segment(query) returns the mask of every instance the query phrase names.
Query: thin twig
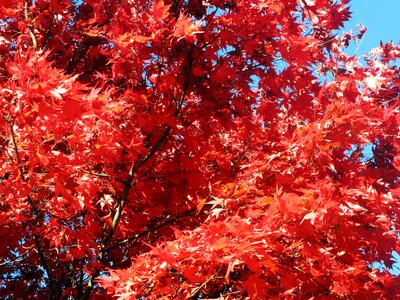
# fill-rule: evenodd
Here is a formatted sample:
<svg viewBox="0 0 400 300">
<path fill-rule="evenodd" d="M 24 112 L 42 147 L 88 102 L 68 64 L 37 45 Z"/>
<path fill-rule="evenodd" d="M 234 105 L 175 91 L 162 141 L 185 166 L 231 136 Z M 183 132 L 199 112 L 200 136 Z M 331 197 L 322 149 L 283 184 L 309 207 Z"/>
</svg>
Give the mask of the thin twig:
<svg viewBox="0 0 400 300">
<path fill-rule="evenodd" d="M 112 176 L 104 172 L 99 173 L 95 173 L 90 170 L 83 170 L 84 173 L 92 175 L 97 177 L 104 178 L 113 179 L 121 183 L 125 184 L 126 182 L 126 181 L 119 178 L 115 176 Z"/>
<path fill-rule="evenodd" d="M 198 287 L 192 292 L 190 296 L 193 297 L 204 287 L 212 280 L 216 278 L 218 276 L 214 274 L 214 275 L 211 276 Z"/>
<path fill-rule="evenodd" d="M 119 247 L 130 242 L 134 240 L 138 240 L 141 237 L 148 235 L 148 234 L 156 231 L 161 228 L 174 222 L 182 218 L 190 216 L 190 215 L 196 211 L 196 209 L 190 209 L 178 215 L 159 224 L 153 227 L 139 233 L 131 237 L 125 239 L 117 243 L 106 248 L 105 251 L 109 251 Z"/>
<path fill-rule="evenodd" d="M 34 247 L 30 247 L 23 253 L 19 255 L 16 259 L 12 260 L 5 260 L 4 258 L 3 262 L 0 263 L 0 266 L 7 265 L 12 265 L 16 263 L 16 262 L 20 262 L 27 258 L 28 258 L 28 254 L 34 249 Z"/>
</svg>

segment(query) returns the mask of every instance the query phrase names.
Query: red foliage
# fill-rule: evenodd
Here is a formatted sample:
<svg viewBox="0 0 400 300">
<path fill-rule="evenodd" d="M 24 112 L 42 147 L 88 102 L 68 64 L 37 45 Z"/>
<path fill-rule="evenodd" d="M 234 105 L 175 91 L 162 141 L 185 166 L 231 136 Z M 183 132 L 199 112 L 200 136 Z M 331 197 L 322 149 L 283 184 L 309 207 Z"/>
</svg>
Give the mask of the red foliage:
<svg viewBox="0 0 400 300">
<path fill-rule="evenodd" d="M 0 185 L 0 298 L 5 299 L 119 298 L 124 299 L 244 299 L 392 299 L 400 297 L 399 281 L 394 275 L 371 268 L 371 263 L 382 260 L 388 268 L 392 266 L 392 251 L 399 251 L 398 235 L 400 206 L 399 73 L 395 63 L 400 57 L 400 47 L 388 43 L 373 50 L 364 65 L 341 51 L 352 41 L 357 41 L 366 30 L 338 35 L 338 31 L 350 16 L 348 1 L 308 0 L 169 0 L 92 0 L 80 1 L 20 0 L 1 2 L 0 53 L 1 120 L 0 125 L 1 180 Z"/>
</svg>

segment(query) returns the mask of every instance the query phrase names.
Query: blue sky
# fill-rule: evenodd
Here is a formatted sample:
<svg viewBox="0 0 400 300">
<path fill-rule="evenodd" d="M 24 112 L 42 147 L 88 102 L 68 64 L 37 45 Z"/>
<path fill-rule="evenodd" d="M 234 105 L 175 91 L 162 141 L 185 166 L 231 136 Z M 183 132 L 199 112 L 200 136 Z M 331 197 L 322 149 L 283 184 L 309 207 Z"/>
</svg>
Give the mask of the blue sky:
<svg viewBox="0 0 400 300">
<path fill-rule="evenodd" d="M 351 21 L 347 23 L 346 30 L 354 29 L 358 24 L 362 24 L 368 29 L 358 49 L 357 55 L 363 55 L 368 54 L 369 50 L 378 46 L 381 40 L 383 43 L 392 41 L 398 43 L 400 39 L 400 19 L 399 15 L 400 11 L 400 0 L 353 0 L 349 2 L 353 13 Z M 353 53 L 349 52 L 349 54 L 354 54 L 356 48 L 353 48 Z"/>
</svg>

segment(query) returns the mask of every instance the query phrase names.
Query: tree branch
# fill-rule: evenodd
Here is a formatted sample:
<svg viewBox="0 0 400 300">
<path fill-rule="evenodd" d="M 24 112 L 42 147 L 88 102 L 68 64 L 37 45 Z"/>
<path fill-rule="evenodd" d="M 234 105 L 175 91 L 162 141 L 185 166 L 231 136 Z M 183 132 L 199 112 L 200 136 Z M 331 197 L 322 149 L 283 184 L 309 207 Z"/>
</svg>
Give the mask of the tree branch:
<svg viewBox="0 0 400 300">
<path fill-rule="evenodd" d="M 53 293 L 53 279 L 51 275 L 50 271 L 40 244 L 39 236 L 35 234 L 34 237 L 36 247 L 39 257 L 41 263 L 45 271 L 49 281 L 49 285 L 50 297 Z M 16 141 L 15 133 L 13 128 L 14 124 L 13 119 L 7 118 L 3 115 L 3 117 L 9 124 L 10 129 L 12 138 L 12 140 L 16 155 L 18 165 L 21 176 L 21 179 L 24 183 L 26 180 L 22 166 L 22 162 Z M 27 197 L 28 203 L 32 206 L 34 217 L 37 224 L 38 222 L 39 211 L 29 194 Z"/>
<path fill-rule="evenodd" d="M 38 45 L 36 37 L 34 33 L 34 29 L 31 23 L 30 24 L 29 8 L 28 10 L 29 5 L 28 0 L 24 0 L 24 10 L 25 20 L 27 23 L 27 27 L 28 25 L 29 32 L 32 42 L 34 50 L 37 50 L 37 47 Z"/>
<path fill-rule="evenodd" d="M 132 166 L 129 172 L 128 178 L 125 183 L 120 201 L 113 218 L 111 227 L 109 232 L 105 239 L 100 245 L 101 249 L 98 261 L 102 262 L 104 258 L 105 251 L 105 246 L 110 242 L 114 235 L 118 225 L 125 205 L 128 199 L 128 195 L 130 190 L 132 186 L 132 181 L 134 176 L 138 171 L 157 151 L 166 140 L 172 128 L 169 125 L 164 131 L 162 135 L 149 151 L 146 156 Z M 98 271 L 90 277 L 86 290 L 84 294 L 80 299 L 85 300 L 89 299 L 94 283 L 94 279 L 101 273 Z"/>
<path fill-rule="evenodd" d="M 139 233 L 131 237 L 125 239 L 117 243 L 106 248 L 105 251 L 109 251 L 119 247 L 132 241 L 135 240 L 139 239 L 140 237 L 148 235 L 150 233 L 154 232 L 159 229 L 176 221 L 182 218 L 189 216 L 197 210 L 193 208 L 178 215 L 159 224 L 153 227 Z"/>
<path fill-rule="evenodd" d="M 49 280 L 49 285 L 50 295 L 53 295 L 53 281 L 46 259 L 40 245 L 39 235 L 34 235 L 34 238 L 37 251 L 42 265 L 44 269 Z"/>
<path fill-rule="evenodd" d="M 52 14 L 49 25 L 48 29 L 45 35 L 44 36 L 44 37 L 41 48 L 44 49 L 47 45 L 48 41 L 50 37 L 51 31 L 53 25 L 54 17 L 55 19 L 55 15 L 53 12 Z"/>
<path fill-rule="evenodd" d="M 138 173 L 139 169 L 151 159 L 156 152 L 158 152 L 166 141 L 172 129 L 172 127 L 168 125 L 164 130 L 161 136 L 144 157 L 132 165 L 122 191 L 122 195 L 115 213 L 113 217 L 112 224 L 109 232 L 104 240 L 100 245 L 100 252 L 98 260 L 101 263 L 104 259 L 104 255 L 106 251 L 106 246 L 112 239 L 118 226 L 124 207 L 127 203 L 129 191 L 133 185 L 132 183 L 134 176 Z M 188 50 L 186 46 L 187 58 L 188 56 L 187 64 L 185 69 L 181 95 L 178 100 L 174 114 L 175 117 L 179 117 L 189 86 L 190 78 L 190 72 L 193 60 L 191 56 L 192 49 Z M 88 300 L 93 289 L 94 280 L 100 273 L 99 269 L 96 273 L 91 276 L 88 282 L 84 295 L 79 299 L 84 300 Z"/>
</svg>

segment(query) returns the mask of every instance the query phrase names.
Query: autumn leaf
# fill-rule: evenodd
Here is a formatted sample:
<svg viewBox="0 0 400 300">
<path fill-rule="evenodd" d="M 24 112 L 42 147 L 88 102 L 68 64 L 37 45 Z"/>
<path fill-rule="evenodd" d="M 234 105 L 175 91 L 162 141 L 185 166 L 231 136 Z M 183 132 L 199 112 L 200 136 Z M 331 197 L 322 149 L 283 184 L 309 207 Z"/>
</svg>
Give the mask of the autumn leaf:
<svg viewBox="0 0 400 300">
<path fill-rule="evenodd" d="M 189 41 L 193 41 L 195 39 L 195 35 L 203 32 L 200 30 L 201 26 L 201 21 L 196 22 L 198 23 L 193 23 L 193 22 L 190 18 L 190 17 L 183 14 L 181 14 L 175 24 L 173 36 L 177 38 L 179 42 L 179 40 L 185 39 Z"/>
</svg>

